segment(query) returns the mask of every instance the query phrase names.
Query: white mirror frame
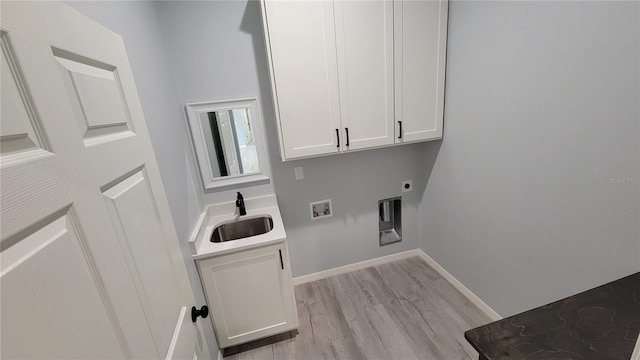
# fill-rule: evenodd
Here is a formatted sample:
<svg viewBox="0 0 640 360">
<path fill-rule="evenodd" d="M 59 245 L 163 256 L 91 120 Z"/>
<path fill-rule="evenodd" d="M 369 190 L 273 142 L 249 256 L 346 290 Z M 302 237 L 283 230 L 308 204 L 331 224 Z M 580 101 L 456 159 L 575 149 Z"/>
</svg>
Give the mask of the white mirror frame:
<svg viewBox="0 0 640 360">
<path fill-rule="evenodd" d="M 257 102 L 257 98 L 247 98 L 234 100 L 199 102 L 186 104 L 187 119 L 195 151 L 204 188 L 207 189 L 213 189 L 231 186 L 241 184 L 245 185 L 254 182 L 269 180 L 269 169 L 268 158 L 266 151 L 262 119 Z M 240 108 L 247 109 L 254 133 L 259 166 L 259 172 L 255 173 L 220 177 L 215 177 L 211 164 L 212 164 L 207 147 L 204 131 L 200 118 L 200 114 L 218 111 L 224 111 Z"/>
</svg>

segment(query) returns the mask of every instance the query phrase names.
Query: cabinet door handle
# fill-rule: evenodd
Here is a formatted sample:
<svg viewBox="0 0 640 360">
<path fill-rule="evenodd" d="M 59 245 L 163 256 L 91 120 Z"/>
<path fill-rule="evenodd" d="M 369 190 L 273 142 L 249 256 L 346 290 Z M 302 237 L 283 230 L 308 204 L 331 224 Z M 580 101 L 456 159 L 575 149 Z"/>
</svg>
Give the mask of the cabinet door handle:
<svg viewBox="0 0 640 360">
<path fill-rule="evenodd" d="M 348 148 L 349 144 L 349 132 L 348 128 L 345 127 L 346 137 L 346 144 L 345 144 Z"/>
<path fill-rule="evenodd" d="M 337 145 L 338 149 L 340 146 L 339 130 L 339 129 L 336 129 Z"/>
<path fill-rule="evenodd" d="M 402 121 L 398 121 L 399 127 L 399 132 L 398 139 L 402 139 L 403 132 Z"/>
<path fill-rule="evenodd" d="M 283 261 L 282 253 L 281 249 L 279 249 L 279 253 L 281 266 L 281 269 L 284 270 L 284 266 Z"/>
</svg>

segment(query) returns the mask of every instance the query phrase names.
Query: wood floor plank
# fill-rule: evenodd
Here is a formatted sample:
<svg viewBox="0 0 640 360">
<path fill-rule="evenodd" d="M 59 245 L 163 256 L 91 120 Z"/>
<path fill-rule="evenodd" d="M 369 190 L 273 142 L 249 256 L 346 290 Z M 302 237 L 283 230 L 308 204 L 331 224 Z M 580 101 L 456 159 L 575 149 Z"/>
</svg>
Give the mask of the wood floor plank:
<svg viewBox="0 0 640 360">
<path fill-rule="evenodd" d="M 335 349 L 334 340 L 332 335 L 327 312 L 322 302 L 318 293 L 318 282 L 308 283 L 309 296 L 307 299 L 307 304 L 309 316 L 310 331 L 303 334 L 308 345 L 309 353 L 316 359 L 325 359 L 327 360 L 338 359 L 338 355 Z"/>
<path fill-rule="evenodd" d="M 420 359 L 421 357 L 413 351 L 409 340 L 400 329 L 392 318 L 388 314 L 382 303 L 366 309 L 368 316 L 368 320 L 372 325 L 378 336 L 393 358 L 410 360 L 413 359 Z"/>
<path fill-rule="evenodd" d="M 463 359 L 468 357 L 467 353 L 460 345 L 457 339 L 458 334 L 454 333 L 447 324 L 450 320 L 442 317 L 440 312 L 432 301 L 422 299 L 407 302 L 405 306 L 413 316 L 422 320 L 419 324 L 423 330 L 424 334 L 430 338 L 440 352 L 448 359 Z"/>
<path fill-rule="evenodd" d="M 397 261 L 296 286 L 295 293 L 300 325 L 297 333 L 288 333 L 238 346 L 231 351 L 225 351 L 225 360 L 272 360 L 292 359 L 296 360 L 317 359 L 335 360 L 350 359 L 477 359 L 477 353 L 463 338 L 464 331 L 490 322 L 489 318 L 418 256 Z"/>
<path fill-rule="evenodd" d="M 446 300 L 439 296 L 439 291 L 438 284 L 434 281 L 429 289 L 423 289 L 420 293 L 421 297 L 417 304 L 423 304 L 419 307 L 424 308 L 437 309 L 428 313 L 431 317 L 429 323 L 432 328 L 438 328 L 437 332 L 442 335 L 441 338 L 445 340 L 450 347 L 457 347 L 456 351 L 463 350 L 471 356 L 475 356 L 475 352 L 464 338 L 463 332 L 474 327 L 473 325 L 468 323 L 461 318 Z"/>
<path fill-rule="evenodd" d="M 472 303 L 448 282 L 444 279 L 440 279 L 435 282 L 440 283 L 439 291 L 439 295 L 449 303 L 455 309 L 458 314 L 475 327 L 487 324 L 491 321 L 484 313 L 480 312 L 476 306 Z"/>
<path fill-rule="evenodd" d="M 314 282 L 314 286 L 317 286 L 317 292 L 316 293 L 324 305 L 333 343 L 332 344 L 339 359 L 365 359 L 360 350 L 347 322 L 342 308 L 337 298 L 336 288 L 339 284 L 334 277 Z"/>
<path fill-rule="evenodd" d="M 394 320 L 397 326 L 402 333 L 409 341 L 409 343 L 414 353 L 419 354 L 421 359 L 442 359 L 446 358 L 442 352 L 440 347 L 436 344 L 435 337 L 430 328 L 427 333 L 420 325 L 421 318 L 415 319 L 406 308 L 406 300 L 400 300 L 398 305 L 389 305 L 385 306 L 386 310 Z"/>
<path fill-rule="evenodd" d="M 364 358 L 368 359 L 383 358 L 392 358 L 383 345 L 375 331 L 367 319 L 367 315 L 365 310 L 367 306 L 358 301 L 358 297 L 350 296 L 358 292 L 349 291 L 353 286 L 354 279 L 352 274 L 346 274 L 334 277 L 338 284 L 339 290 L 336 295 L 339 303 L 342 309 L 350 329 L 359 348 Z"/>
</svg>

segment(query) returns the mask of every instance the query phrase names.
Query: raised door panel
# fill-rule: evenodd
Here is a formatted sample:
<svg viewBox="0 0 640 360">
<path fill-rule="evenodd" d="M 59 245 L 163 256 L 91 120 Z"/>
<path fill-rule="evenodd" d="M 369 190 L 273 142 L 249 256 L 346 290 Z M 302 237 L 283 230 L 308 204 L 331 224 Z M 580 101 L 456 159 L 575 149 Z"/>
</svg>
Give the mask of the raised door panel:
<svg viewBox="0 0 640 360">
<path fill-rule="evenodd" d="M 66 358 L 71 354 L 83 359 L 106 358 L 121 358 L 125 356 L 114 327 L 117 319 L 105 308 L 105 290 L 96 271 L 96 265 L 89 250 L 87 240 L 80 227 L 74 209 L 69 207 L 26 227 L 20 232 L 2 241 L 2 251 L 0 255 L 1 271 L 1 318 L 2 345 L 0 354 L 3 359 L 32 358 Z"/>
<path fill-rule="evenodd" d="M 37 113 L 16 58 L 7 32 L 0 30 L 0 45 L 2 49 L 0 54 L 1 93 L 0 91 L 2 107 L 0 107 L 2 122 L 0 129 L 0 163 L 2 167 L 25 162 L 50 154 L 48 148 L 40 118 Z"/>
<path fill-rule="evenodd" d="M 281 145 L 281 154 L 283 159 L 291 159 L 340 152 L 336 130 L 341 128 L 339 104 L 338 75 L 336 55 L 333 7 L 333 1 L 271 1 L 265 0 L 263 4 L 267 45 L 271 69 L 271 78 Z"/>
<path fill-rule="evenodd" d="M 292 287 L 289 272 L 282 268 L 286 259 L 285 248 L 282 244 L 242 252 L 225 256 L 199 261 L 200 274 L 206 289 L 208 303 L 210 307 L 220 347 L 225 347 L 280 333 L 297 327 L 297 316 L 293 300 Z"/>
<path fill-rule="evenodd" d="M 335 2 L 337 50 L 340 86 L 342 123 L 345 130 L 344 135 L 349 137 L 347 149 L 351 150 L 388 145 L 394 143 L 393 112 L 393 2 L 381 0 L 369 1 L 340 1 Z"/>
<path fill-rule="evenodd" d="M 54 48 L 53 50 L 70 103 L 74 111 L 77 124 L 82 134 L 84 146 L 89 146 L 119 139 L 125 137 L 134 135 L 130 117 L 128 109 L 119 78 L 118 69 L 114 66 Z"/>
<path fill-rule="evenodd" d="M 395 105 L 396 121 L 402 121 L 402 135 L 395 142 L 405 142 L 436 139 L 442 138 L 447 27 L 448 1 L 444 0 L 438 1 L 395 1 L 395 68 L 396 90 Z M 396 125 L 399 132 L 401 126 Z"/>
<path fill-rule="evenodd" d="M 102 190 L 111 223 L 116 232 L 119 242 L 126 259 L 129 272 L 133 278 L 144 313 L 157 345 L 161 349 L 168 348 L 176 326 L 177 312 L 186 304 L 182 303 L 179 285 L 166 245 L 166 241 L 157 209 L 145 169 L 142 168 L 106 186 Z"/>
</svg>

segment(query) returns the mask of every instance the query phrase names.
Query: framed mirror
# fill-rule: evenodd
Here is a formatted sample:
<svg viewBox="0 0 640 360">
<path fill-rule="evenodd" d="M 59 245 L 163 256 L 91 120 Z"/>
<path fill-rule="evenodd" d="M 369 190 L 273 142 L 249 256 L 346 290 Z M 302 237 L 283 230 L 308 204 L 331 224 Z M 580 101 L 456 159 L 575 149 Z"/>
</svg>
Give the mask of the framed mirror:
<svg viewBox="0 0 640 360">
<path fill-rule="evenodd" d="M 211 189 L 233 185 L 268 180 L 269 178 L 266 149 L 265 150 L 261 119 L 256 98 L 234 100 L 203 102 L 186 104 L 186 109 L 190 131 L 194 146 L 203 183 L 205 189 Z"/>
</svg>

